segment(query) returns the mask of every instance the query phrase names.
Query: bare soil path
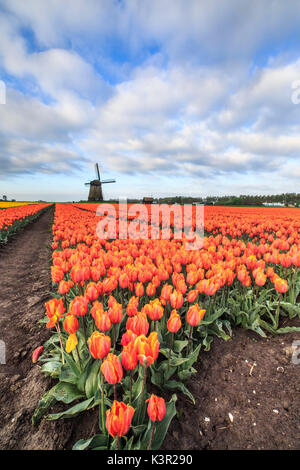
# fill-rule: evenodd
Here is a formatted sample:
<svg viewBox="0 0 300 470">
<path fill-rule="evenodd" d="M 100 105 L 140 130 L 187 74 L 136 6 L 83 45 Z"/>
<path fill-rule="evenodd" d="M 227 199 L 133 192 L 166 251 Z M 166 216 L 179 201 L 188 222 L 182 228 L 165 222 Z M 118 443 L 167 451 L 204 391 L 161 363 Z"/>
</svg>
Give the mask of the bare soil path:
<svg viewBox="0 0 300 470">
<path fill-rule="evenodd" d="M 45 327 L 38 325 L 38 320 L 43 317 L 45 310 L 44 303 L 50 298 L 51 282 L 50 272 L 51 258 L 51 224 L 53 217 L 54 207 L 52 206 L 36 220 L 19 233 L 5 246 L 0 249 L 0 278 L 1 282 L 0 297 L 0 340 L 4 341 L 6 346 L 6 365 L 0 364 L 0 449 L 54 449 L 63 446 L 68 439 L 70 425 L 62 422 L 56 423 L 43 423 L 36 429 L 32 429 L 31 418 L 34 410 L 40 398 L 51 385 L 50 379 L 43 377 L 38 366 L 32 364 L 31 356 L 34 349 L 42 344 L 50 336 Z"/>
</svg>

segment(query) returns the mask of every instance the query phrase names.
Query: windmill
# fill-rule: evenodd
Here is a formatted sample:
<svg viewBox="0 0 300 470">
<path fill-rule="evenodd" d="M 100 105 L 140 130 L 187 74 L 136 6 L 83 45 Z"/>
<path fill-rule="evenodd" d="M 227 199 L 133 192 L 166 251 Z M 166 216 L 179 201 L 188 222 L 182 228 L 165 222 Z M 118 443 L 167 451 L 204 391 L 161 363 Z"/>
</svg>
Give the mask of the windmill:
<svg viewBox="0 0 300 470">
<path fill-rule="evenodd" d="M 102 184 L 113 183 L 117 182 L 116 181 L 115 179 L 110 179 L 101 181 L 99 167 L 98 163 L 96 163 L 95 165 L 96 175 L 99 178 L 84 184 L 87 185 L 85 186 L 90 185 L 90 189 L 89 194 L 88 201 L 103 201 L 103 199 Z"/>
</svg>

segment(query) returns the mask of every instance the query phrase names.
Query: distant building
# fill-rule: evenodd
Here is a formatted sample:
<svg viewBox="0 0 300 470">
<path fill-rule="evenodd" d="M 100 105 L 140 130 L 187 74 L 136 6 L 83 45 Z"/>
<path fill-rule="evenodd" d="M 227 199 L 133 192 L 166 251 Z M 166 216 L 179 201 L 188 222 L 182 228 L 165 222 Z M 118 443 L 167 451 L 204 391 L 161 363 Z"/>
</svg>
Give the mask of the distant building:
<svg viewBox="0 0 300 470">
<path fill-rule="evenodd" d="M 143 204 L 152 204 L 153 202 L 153 198 L 151 197 L 144 197 L 143 200 Z"/>
<path fill-rule="evenodd" d="M 286 205 L 283 203 L 279 202 L 275 202 L 269 203 L 265 202 L 264 201 L 263 206 L 270 207 L 268 206 L 283 207 Z"/>
</svg>

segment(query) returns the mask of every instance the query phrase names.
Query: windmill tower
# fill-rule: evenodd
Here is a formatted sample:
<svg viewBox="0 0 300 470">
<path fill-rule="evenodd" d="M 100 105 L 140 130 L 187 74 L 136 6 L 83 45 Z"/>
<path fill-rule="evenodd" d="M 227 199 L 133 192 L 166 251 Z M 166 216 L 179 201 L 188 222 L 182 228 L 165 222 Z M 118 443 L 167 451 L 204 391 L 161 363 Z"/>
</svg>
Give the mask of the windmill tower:
<svg viewBox="0 0 300 470">
<path fill-rule="evenodd" d="M 96 163 L 95 166 L 96 174 L 98 178 L 88 183 L 85 183 L 85 185 L 90 185 L 90 189 L 89 194 L 88 201 L 103 201 L 103 199 L 102 184 L 113 183 L 117 181 L 114 179 L 105 180 L 101 181 L 99 167 L 98 163 Z"/>
</svg>

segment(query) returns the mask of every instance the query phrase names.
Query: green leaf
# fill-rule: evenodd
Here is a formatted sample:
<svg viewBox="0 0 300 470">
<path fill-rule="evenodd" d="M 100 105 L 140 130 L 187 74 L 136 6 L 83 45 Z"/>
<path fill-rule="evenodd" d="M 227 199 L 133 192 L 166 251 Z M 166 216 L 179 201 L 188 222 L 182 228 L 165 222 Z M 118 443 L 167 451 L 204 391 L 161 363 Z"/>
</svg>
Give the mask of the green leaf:
<svg viewBox="0 0 300 470">
<path fill-rule="evenodd" d="M 38 403 L 38 405 L 34 412 L 32 419 L 32 423 L 35 427 L 40 421 L 46 413 L 51 406 L 56 402 L 55 394 L 55 390 L 58 384 L 56 384 L 56 385 L 46 392 Z"/>
<path fill-rule="evenodd" d="M 280 328 L 276 330 L 276 334 L 283 334 L 287 333 L 300 332 L 300 327 L 283 327 L 285 328 Z"/>
<path fill-rule="evenodd" d="M 190 379 L 192 375 L 194 375 L 197 371 L 192 366 L 191 368 L 186 370 L 180 371 L 178 373 L 178 378 L 182 381 L 186 381 Z"/>
<path fill-rule="evenodd" d="M 127 442 L 123 449 L 124 450 L 131 450 L 134 438 L 134 436 L 132 436 Z"/>
<path fill-rule="evenodd" d="M 74 384 L 69 383 L 59 382 L 56 387 L 54 393 L 54 395 L 57 401 L 61 401 L 67 404 L 68 404 L 75 400 L 83 397 L 84 396 L 78 389 Z"/>
<path fill-rule="evenodd" d="M 93 407 L 93 398 L 89 398 L 89 399 L 79 403 L 63 412 L 51 414 L 46 417 L 47 420 L 54 420 L 62 418 L 71 418 L 78 415 L 81 412 Z"/>
<path fill-rule="evenodd" d="M 195 404 L 195 400 L 193 396 L 189 391 L 185 385 L 181 382 L 176 381 L 175 379 L 164 384 L 164 386 L 168 389 L 174 390 L 177 389 L 179 390 L 187 396 L 188 396 L 193 404 Z"/>
<path fill-rule="evenodd" d="M 98 382 L 100 367 L 100 361 L 95 359 L 89 371 L 85 384 L 85 391 L 87 398 L 93 397 L 95 394 L 98 386 Z"/>
<path fill-rule="evenodd" d="M 197 360 L 198 358 L 199 353 L 201 348 L 201 344 L 199 344 L 195 350 L 190 353 L 188 357 L 186 363 L 185 361 L 183 368 L 182 366 L 182 370 L 186 369 L 190 369 Z"/>
<path fill-rule="evenodd" d="M 300 319 L 300 308 L 298 305 L 294 305 L 287 302 L 281 302 L 280 307 L 286 311 L 289 315 L 290 320 L 291 319 L 298 316 Z"/>
<path fill-rule="evenodd" d="M 94 449 L 98 447 L 102 447 L 103 449 L 107 449 L 108 436 L 103 434 L 97 434 L 87 440 L 83 440 L 83 439 L 77 441 L 74 445 L 72 449 L 73 450 L 79 450 Z"/>
<path fill-rule="evenodd" d="M 41 371 L 46 375 L 49 375 L 53 377 L 56 376 L 58 377 L 60 372 L 61 362 L 57 361 L 47 361 L 49 362 L 45 362 L 41 367 Z"/>
<path fill-rule="evenodd" d="M 182 350 L 187 346 L 188 342 L 188 340 L 175 340 L 174 343 L 173 348 L 174 352 L 181 353 Z"/>
<path fill-rule="evenodd" d="M 131 428 L 135 436 L 139 436 L 141 434 L 146 430 L 147 426 L 146 424 L 141 424 L 143 425 L 132 426 L 132 428 Z"/>
<path fill-rule="evenodd" d="M 77 384 L 79 378 L 73 371 L 69 366 L 68 364 L 64 364 L 63 366 L 62 364 L 60 371 L 59 380 L 62 382 L 66 382 L 74 384 Z"/>
<path fill-rule="evenodd" d="M 205 315 L 199 326 L 200 329 L 201 327 L 202 326 L 209 325 L 215 322 L 218 318 L 222 316 L 226 309 L 226 308 L 222 307 L 224 308 L 220 308 L 214 311 L 215 313 L 209 316 Z"/>
<path fill-rule="evenodd" d="M 220 322 L 216 321 L 214 324 L 209 326 L 208 331 L 210 333 L 222 338 L 222 339 L 226 340 L 226 341 L 230 339 L 230 336 L 227 335 L 222 328 L 222 322 Z"/>
</svg>

